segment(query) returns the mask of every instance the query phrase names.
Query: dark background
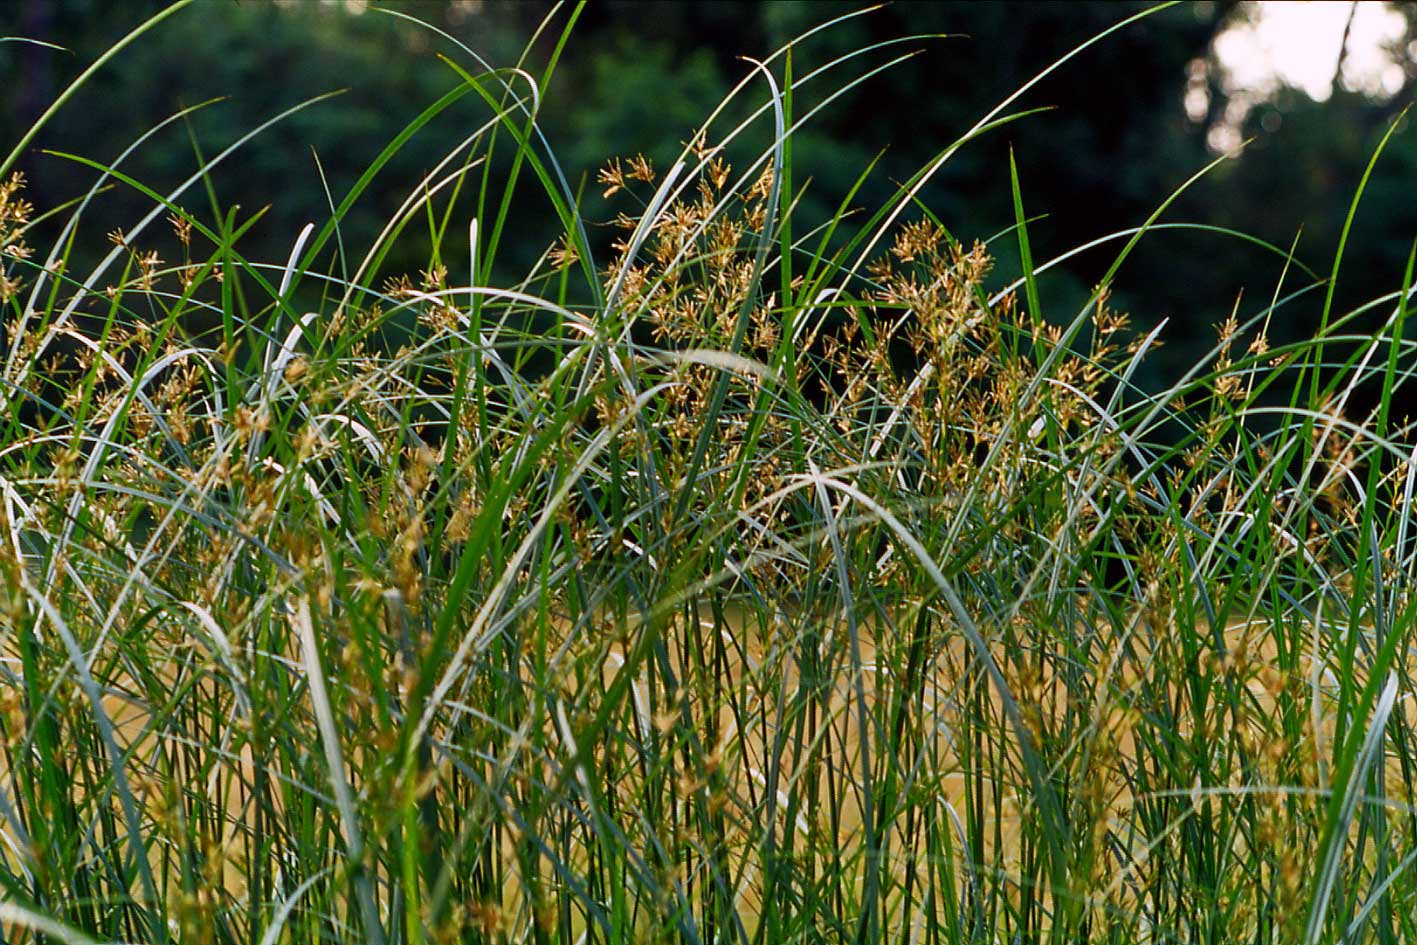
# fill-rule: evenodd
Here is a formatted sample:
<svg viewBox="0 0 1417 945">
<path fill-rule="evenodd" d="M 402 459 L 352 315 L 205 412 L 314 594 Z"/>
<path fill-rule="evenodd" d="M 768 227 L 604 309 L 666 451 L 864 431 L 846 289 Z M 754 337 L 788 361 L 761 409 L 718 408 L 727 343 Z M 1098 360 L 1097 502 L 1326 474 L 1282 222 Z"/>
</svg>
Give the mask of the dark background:
<svg viewBox="0 0 1417 945">
<path fill-rule="evenodd" d="M 348 89 L 256 137 L 212 176 L 218 204 L 271 209 L 240 245 L 249 258 L 282 263 L 301 225 L 330 216 L 319 160 L 335 204 L 388 139 L 459 79 L 436 55 L 444 52 L 471 72 L 481 71 L 451 43 L 407 23 L 348 3 L 205 0 L 169 19 L 121 54 L 49 124 L 22 163 L 32 200 L 43 210 L 82 193 L 96 173 L 37 149 L 69 150 L 105 163 L 175 109 L 221 95 L 226 99 L 155 135 L 124 167 L 156 190 L 167 191 L 210 155 L 281 110 L 332 88 Z M 965 145 L 922 192 L 923 201 L 960 237 L 989 238 L 1013 224 L 1007 154 L 1016 154 L 1027 211 L 1047 216 L 1030 228 L 1038 261 L 1143 221 L 1172 190 L 1215 157 L 1206 140 L 1227 106 L 1211 42 L 1249 7 L 1224 2 L 1181 4 L 1128 27 L 1077 56 L 1014 106 L 1051 108 Z M 827 216 L 872 157 L 885 155 L 854 203 L 870 209 L 1013 90 L 1087 38 L 1149 5 L 1130 3 L 989 3 L 907 2 L 867 13 L 803 43 L 795 59 L 798 74 L 849 50 L 907 35 L 946 34 L 875 51 L 801 93 L 797 113 L 896 52 L 923 52 L 838 98 L 796 141 L 797 182 L 813 179 L 795 226 L 799 232 Z M 862 5 L 826 3 L 637 2 L 602 0 L 584 10 L 544 100 L 541 125 L 574 188 L 585 180 L 587 218 L 605 222 L 627 205 L 602 201 L 592 175 L 609 157 L 643 152 L 664 166 L 716 104 L 752 69 L 741 56 L 764 57 L 792 36 Z M 1234 227 L 1287 248 L 1302 229 L 1297 258 L 1327 275 L 1346 211 L 1372 149 L 1408 101 L 1417 66 L 1404 52 L 1405 85 L 1381 101 L 1339 87 L 1326 103 L 1284 89 L 1252 109 L 1241 130 L 1253 143 L 1189 190 L 1164 218 Z M 1274 255 L 1217 233 L 1173 229 L 1150 236 L 1120 274 L 1115 298 L 1141 328 L 1170 319 L 1151 382 L 1189 366 L 1208 348 L 1243 288 L 1242 317 L 1268 303 L 1283 263 Z M 36 36 L 64 46 L 67 53 L 14 43 L 0 44 L 0 142 L 7 151 L 74 75 L 161 4 L 116 0 L 10 0 L 0 5 L 0 35 Z M 1417 229 L 1417 136 L 1401 129 L 1374 171 L 1337 286 L 1339 312 L 1396 289 Z M 347 219 L 342 236 L 357 256 L 427 169 L 491 113 L 469 95 L 413 139 Z M 497 66 L 512 66 L 551 6 L 539 2 L 400 3 L 397 8 L 445 29 Z M 547 202 L 526 173 L 522 209 L 505 238 L 492 279 L 513 283 L 558 236 Z M 1071 316 L 1121 244 L 1078 257 L 1042 281 L 1046 313 L 1056 321 Z M 152 205 L 146 198 L 118 187 L 90 208 L 75 258 L 108 250 L 101 234 L 134 221 Z M 1275 317 L 1271 344 L 1313 332 L 1323 298 L 1321 291 Z M 426 244 L 412 231 L 381 273 L 415 272 L 427 263 Z M 571 8 L 565 7 L 531 47 L 525 66 L 539 75 Z M 1000 281 L 1017 273 L 1017 244 L 1008 235 L 992 242 Z M 1208 90 L 1209 111 L 1194 121 L 1182 105 L 1188 81 Z M 736 153 L 741 159 L 766 147 L 769 127 L 760 122 Z M 210 219 L 209 197 L 196 187 L 179 202 Z M 1415 4 L 1394 4 L 1416 29 Z M 606 246 L 614 231 L 593 227 L 593 240 Z"/>
</svg>

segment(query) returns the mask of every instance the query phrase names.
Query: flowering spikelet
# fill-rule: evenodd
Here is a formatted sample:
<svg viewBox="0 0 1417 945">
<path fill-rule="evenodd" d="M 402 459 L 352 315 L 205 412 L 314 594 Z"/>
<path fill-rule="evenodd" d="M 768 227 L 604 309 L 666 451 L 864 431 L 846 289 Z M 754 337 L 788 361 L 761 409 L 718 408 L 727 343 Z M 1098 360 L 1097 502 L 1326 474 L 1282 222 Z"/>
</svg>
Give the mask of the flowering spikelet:
<svg viewBox="0 0 1417 945">
<path fill-rule="evenodd" d="M 28 201 L 19 196 L 25 185 L 24 176 L 17 172 L 4 182 L 0 182 L 0 303 L 7 303 L 22 289 L 22 281 L 19 276 L 14 274 L 15 261 L 28 259 L 31 255 L 31 250 L 24 240 L 24 231 L 32 217 L 34 208 Z"/>
</svg>

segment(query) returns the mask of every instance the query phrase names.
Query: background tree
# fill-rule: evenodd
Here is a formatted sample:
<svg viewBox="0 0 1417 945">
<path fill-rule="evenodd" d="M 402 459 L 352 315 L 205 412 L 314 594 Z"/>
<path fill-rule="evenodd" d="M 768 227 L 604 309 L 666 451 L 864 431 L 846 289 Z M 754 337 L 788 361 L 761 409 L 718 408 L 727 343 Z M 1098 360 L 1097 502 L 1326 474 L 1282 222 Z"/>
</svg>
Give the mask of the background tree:
<svg viewBox="0 0 1417 945">
<path fill-rule="evenodd" d="M 226 98 L 156 136 L 128 165 L 131 173 L 159 190 L 176 183 L 206 156 L 282 110 L 320 92 L 348 89 L 258 136 L 212 177 L 218 203 L 270 209 L 243 243 L 252 258 L 281 260 L 302 223 L 322 219 L 357 175 L 409 118 L 460 80 L 435 57 L 463 55 L 433 34 L 351 2 L 203 4 L 172 19 L 114 61 L 101 81 L 63 111 L 37 144 L 112 159 L 137 135 L 179 108 L 221 95 Z M 1256 15 L 1255 4 L 1180 4 L 1128 27 L 1065 64 L 1017 104 L 1049 109 L 973 142 L 951 159 L 921 194 L 923 202 L 964 239 L 998 235 L 1014 222 L 1006 165 L 1010 149 L 1018 161 L 1027 211 L 1045 216 L 1030 231 L 1040 261 L 1140 222 L 1176 187 L 1214 156 L 1215 130 L 1235 110 L 1216 51 L 1217 36 Z M 936 3 L 894 4 L 855 18 L 807 41 L 798 53 L 799 70 L 870 44 L 919 35 L 893 50 L 919 49 L 921 54 L 864 84 L 834 104 L 796 139 L 797 179 L 813 180 L 800 219 L 823 218 L 873 157 L 885 152 L 858 202 L 872 206 L 997 102 L 1087 38 L 1148 6 L 1143 3 Z M 639 152 L 666 162 L 726 90 L 752 69 L 741 56 L 762 56 L 803 31 L 860 6 L 828 2 L 653 4 L 614 0 L 586 6 L 544 103 L 542 126 L 572 182 L 587 181 L 607 158 Z M 1416 3 L 1392 4 L 1408 25 L 1389 51 L 1403 72 L 1396 92 L 1346 91 L 1342 86 L 1324 103 L 1284 86 L 1250 105 L 1231 133 L 1252 143 L 1190 190 L 1166 218 L 1232 226 L 1286 247 L 1302 229 L 1299 260 L 1326 273 L 1354 189 L 1376 141 L 1412 96 Z M 1246 285 L 1259 306 L 1278 277 L 1283 261 L 1247 244 L 1190 229 L 1154 233 L 1122 271 L 1115 298 L 1143 326 L 1167 317 L 1169 354 L 1157 367 L 1193 364 Z M 78 70 L 160 3 L 122 0 L 20 0 L 0 14 L 0 35 L 42 35 L 70 52 L 0 43 L 0 138 L 12 142 Z M 1339 291 L 1339 306 L 1350 307 L 1395 287 L 1417 226 L 1417 206 L 1407 199 L 1417 144 L 1400 133 L 1375 172 L 1354 236 Z M 423 130 L 384 172 L 344 225 L 347 246 L 365 244 L 424 172 L 488 116 L 471 95 Z M 545 3 L 455 2 L 400 3 L 396 9 L 437 25 L 497 66 L 510 66 L 551 7 Z M 1100 276 L 1113 254 L 1107 248 L 1077 257 L 1042 280 L 1047 315 L 1065 318 Z M 92 170 L 34 152 L 25 160 L 33 196 L 43 208 L 76 194 L 93 178 Z M 527 218 L 497 256 L 512 279 L 557 237 L 549 208 L 544 219 Z M 135 217 L 147 199 L 120 186 L 90 211 L 107 230 Z M 1279 338 L 1309 334 L 1318 319 L 1317 304 L 1294 310 L 1273 329 Z M 993 242 L 1000 280 L 1016 270 L 1015 243 L 1007 233 Z M 414 266 L 424 250 L 413 239 L 406 255 L 387 260 L 390 274 Z M 613 215 L 589 184 L 584 204 L 591 219 Z M 801 114 L 831 89 L 807 87 L 798 102 Z M 531 54 L 548 57 L 555 31 L 547 30 Z M 765 127 L 743 144 L 744 154 L 766 146 Z M 1203 113 L 1187 115 L 1186 95 L 1203 95 Z M 592 234 L 604 246 L 615 236 L 608 225 Z"/>
</svg>

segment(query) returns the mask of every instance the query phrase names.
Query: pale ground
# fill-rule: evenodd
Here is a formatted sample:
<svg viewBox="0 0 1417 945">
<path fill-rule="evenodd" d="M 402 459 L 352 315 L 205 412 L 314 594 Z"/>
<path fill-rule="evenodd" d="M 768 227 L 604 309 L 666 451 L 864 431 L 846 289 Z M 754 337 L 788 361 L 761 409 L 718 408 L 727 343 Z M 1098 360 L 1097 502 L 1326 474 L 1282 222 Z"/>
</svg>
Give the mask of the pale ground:
<svg viewBox="0 0 1417 945">
<path fill-rule="evenodd" d="M 734 646 L 725 689 L 741 688 L 736 713 L 723 704 L 715 712 L 691 701 L 689 709 L 699 732 L 718 732 L 711 751 L 734 798 L 724 800 L 731 822 L 762 825 L 774 743 L 778 741 L 779 695 L 796 689 L 799 677 L 788 646 L 765 644 L 753 627 L 729 626 L 718 629 Z M 987 790 L 982 815 L 1002 826 L 984 850 L 969 854 L 982 863 L 994 862 L 996 843 L 1002 844 L 1001 863 L 1007 873 L 1017 868 L 1020 819 L 1034 813 L 1017 799 L 1028 795 L 1018 764 L 1017 739 L 1005 738 L 1009 760 L 1004 770 L 992 770 L 998 756 L 974 760 L 967 771 L 957 748 L 966 675 L 978 680 L 977 668 L 969 671 L 973 653 L 956 633 L 939 648 L 926 674 L 929 695 L 916 706 L 929 717 L 917 720 L 929 734 L 931 783 L 944 788 L 937 800 L 953 831 L 953 847 L 962 865 L 968 857 L 962 832 L 966 791 L 981 780 L 1002 782 L 1002 805 L 998 810 Z M 863 842 L 859 797 L 851 778 L 860 768 L 860 731 L 856 714 L 857 676 L 838 672 L 835 685 L 822 705 L 815 736 L 794 766 L 788 750 L 777 763 L 777 818 L 780 837 L 795 831 L 799 845 L 814 832 L 804 809 L 789 824 L 783 808 L 790 793 L 815 797 L 826 811 L 834 805 L 841 819 L 835 841 L 840 848 L 859 850 Z M 221 881 L 234 900 L 243 896 L 243 826 L 250 818 L 248 790 L 255 759 L 243 748 L 212 767 L 205 789 L 211 796 L 225 791 L 226 809 L 234 813 L 225 840 L 231 857 Z M 127 694 L 141 690 L 119 671 L 106 680 L 104 707 L 115 725 L 117 741 L 136 758 L 150 758 L 155 745 L 150 707 Z M 1244 684 L 1254 699 L 1250 716 L 1258 727 L 1265 727 L 1277 687 L 1284 684 L 1272 668 L 1275 647 L 1261 635 L 1258 645 L 1240 625 L 1227 629 L 1227 646 L 1252 653 Z M 1316 758 L 1330 757 L 1334 725 L 1329 699 L 1333 689 L 1332 675 L 1309 655 L 1304 663 L 1308 678 L 1298 681 L 1309 695 Z M 1136 764 L 1132 720 L 1114 706 L 1094 705 L 1089 710 L 1095 726 L 1081 737 L 1089 751 L 1113 743 L 1119 768 Z M 735 865 L 735 896 L 744 917 L 759 913 L 756 839 L 745 834 L 723 838 Z M 1007 668 L 1029 718 L 1055 718 L 1066 710 L 1069 696 L 1054 679 L 1023 680 Z M 859 690 L 871 704 L 897 684 L 877 663 L 877 641 L 866 631 L 861 632 Z M 917 844 L 897 821 L 885 834 L 884 868 L 899 879 L 919 868 Z M 645 734 L 652 726 L 673 729 L 673 717 L 650 717 L 643 674 L 634 683 L 635 722 Z M 1106 811 L 1123 814 L 1133 801 L 1123 783 L 1109 790 Z M 613 646 L 601 669 L 606 683 L 623 669 L 623 654 Z M 1144 668 L 1110 668 L 1121 688 L 1138 680 Z M 136 776 L 133 790 L 149 805 L 159 787 Z M 5 824 L 6 860 L 13 868 L 18 845 L 13 830 Z M 0 780 L 12 805 L 15 794 L 11 773 L 0 758 Z M 352 733 L 345 741 L 357 768 L 362 739 Z M 991 686 L 987 704 L 995 719 L 1001 718 L 998 694 Z M 515 884 L 508 884 L 504 907 L 516 907 L 520 897 Z M 633 781 L 621 780 L 619 790 L 630 801 L 637 790 Z M 1398 703 L 1410 722 L 1417 720 L 1410 698 Z M 834 768 L 840 777 L 834 783 L 820 775 L 824 765 Z M 802 793 L 798 781 L 815 776 L 817 786 Z M 564 741 L 553 720 L 547 722 L 548 737 Z M 1256 745 L 1269 738 L 1267 731 L 1255 732 Z M 789 729 L 780 740 L 791 746 L 794 735 Z M 688 784 L 686 798 L 703 786 Z M 153 865 L 161 869 L 162 858 L 154 851 Z M 148 766 L 129 761 L 129 772 Z M 882 746 L 873 746 L 873 760 L 880 757 Z"/>
</svg>

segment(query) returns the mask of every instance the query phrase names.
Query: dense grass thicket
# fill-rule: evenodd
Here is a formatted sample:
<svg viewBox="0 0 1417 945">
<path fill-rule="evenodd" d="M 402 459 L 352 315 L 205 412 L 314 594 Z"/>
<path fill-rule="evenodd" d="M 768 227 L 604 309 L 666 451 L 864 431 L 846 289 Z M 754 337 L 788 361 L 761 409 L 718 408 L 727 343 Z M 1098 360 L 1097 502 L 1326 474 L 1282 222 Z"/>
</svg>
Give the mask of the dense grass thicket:
<svg viewBox="0 0 1417 945">
<path fill-rule="evenodd" d="M 67 206 L 32 208 L 13 167 L 28 138 L 0 162 L 0 732 L 0 926 L 7 941 L 236 943 L 649 942 L 713 943 L 1313 942 L 1417 940 L 1417 713 L 1411 708 L 1417 534 L 1409 510 L 1417 473 L 1411 425 L 1395 411 L 1415 360 L 1405 329 L 1413 271 L 1359 313 L 1331 310 L 1344 249 L 1316 276 L 1282 248 L 1237 303 L 1208 358 L 1160 393 L 1132 380 L 1166 330 L 1136 331 L 1108 297 L 1131 249 L 1164 219 L 1118 220 L 1114 265 L 1081 312 L 1042 312 L 1028 236 L 1027 168 L 1000 168 L 999 186 L 1013 189 L 1022 272 L 998 274 L 968 221 L 937 220 L 913 195 L 958 149 L 1027 115 L 1029 80 L 878 207 L 842 209 L 822 225 L 794 221 L 793 132 L 813 119 L 798 90 L 847 90 L 915 47 L 893 45 L 808 64 L 784 49 L 749 67 L 731 105 L 748 121 L 665 131 L 690 142 L 672 167 L 615 155 L 592 182 L 621 207 L 613 253 L 600 253 L 535 114 L 578 11 L 558 9 L 544 28 L 558 42 L 548 64 L 496 71 L 449 43 L 450 87 L 278 261 L 242 256 L 252 213 L 209 204 L 203 182 L 240 148 L 200 156 L 185 187 L 166 194 L 94 160 L 92 191 Z M 482 103 L 486 120 L 423 179 L 398 182 L 408 200 L 371 245 L 351 245 L 338 223 L 391 155 L 459 99 Z M 528 185 L 557 211 L 564 234 L 516 285 L 482 279 L 517 225 Z M 1322 332 L 1301 344 L 1269 347 L 1266 326 L 1303 306 L 1323 308 Z M 393 244 L 416 236 L 434 247 L 424 272 L 390 275 L 380 263 Z M 138 221 L 103 218 L 106 188 L 147 192 L 152 212 Z M 768 127 L 774 145 L 753 160 L 729 158 L 743 129 Z M 1373 308 L 1387 316 L 1377 335 L 1345 328 Z M 1196 226 L 1220 250 L 1240 235 Z"/>
</svg>

